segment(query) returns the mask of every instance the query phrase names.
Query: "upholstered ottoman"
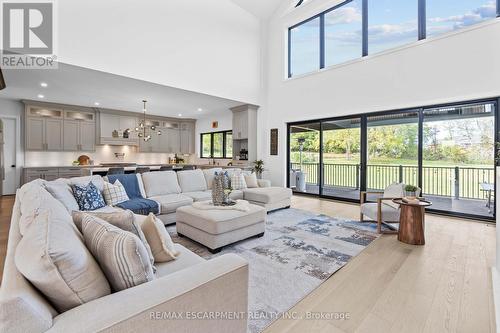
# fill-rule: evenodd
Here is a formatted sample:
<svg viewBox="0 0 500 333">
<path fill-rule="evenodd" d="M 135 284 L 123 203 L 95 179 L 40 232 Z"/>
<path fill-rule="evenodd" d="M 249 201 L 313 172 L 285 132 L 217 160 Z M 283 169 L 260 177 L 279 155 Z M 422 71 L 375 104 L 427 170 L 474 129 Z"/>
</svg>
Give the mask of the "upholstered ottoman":
<svg viewBox="0 0 500 333">
<path fill-rule="evenodd" d="M 216 253 L 221 251 L 222 247 L 255 236 L 263 236 L 265 231 L 266 215 L 266 210 L 262 207 L 256 205 L 250 204 L 248 213 L 237 210 L 204 210 L 196 208 L 192 206 L 186 206 L 178 208 L 176 212 L 176 224 L 177 232 L 180 237 L 187 237 L 207 247 L 211 253 Z"/>
<path fill-rule="evenodd" d="M 276 187 L 263 187 L 261 188 L 249 188 L 243 190 L 244 194 L 244 199 L 248 201 L 253 204 L 261 206 L 265 208 L 267 212 L 279 209 L 285 208 L 289 208 L 291 204 L 292 190 L 288 188 Z"/>
</svg>

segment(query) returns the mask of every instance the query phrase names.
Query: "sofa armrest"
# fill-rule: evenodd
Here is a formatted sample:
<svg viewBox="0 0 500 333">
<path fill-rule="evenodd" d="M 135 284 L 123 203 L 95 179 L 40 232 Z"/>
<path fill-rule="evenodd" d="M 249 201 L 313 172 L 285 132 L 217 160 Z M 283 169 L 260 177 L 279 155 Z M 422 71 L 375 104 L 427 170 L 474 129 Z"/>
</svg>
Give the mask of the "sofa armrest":
<svg viewBox="0 0 500 333">
<path fill-rule="evenodd" d="M 257 179 L 258 184 L 260 188 L 269 187 L 271 187 L 271 182 L 270 180 L 262 179 Z"/>
<path fill-rule="evenodd" d="M 234 254 L 227 254 L 207 261 L 154 280 L 136 287 L 103 297 L 70 310 L 54 318 L 53 325 L 49 332 L 139 332 L 143 331 L 152 332 L 247 332 L 248 292 L 248 264 L 246 260 Z"/>
</svg>

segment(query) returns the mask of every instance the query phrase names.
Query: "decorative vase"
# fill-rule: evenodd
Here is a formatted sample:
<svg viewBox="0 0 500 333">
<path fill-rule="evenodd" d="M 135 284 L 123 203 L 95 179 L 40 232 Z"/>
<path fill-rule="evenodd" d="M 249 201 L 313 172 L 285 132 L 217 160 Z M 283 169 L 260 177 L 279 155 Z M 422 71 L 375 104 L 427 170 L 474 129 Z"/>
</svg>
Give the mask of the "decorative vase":
<svg viewBox="0 0 500 333">
<path fill-rule="evenodd" d="M 405 196 L 409 199 L 416 199 L 416 193 L 414 190 L 413 192 L 409 191 L 405 191 Z"/>
<path fill-rule="evenodd" d="M 214 206 L 219 206 L 223 205 L 226 199 L 225 197 L 226 197 L 224 190 L 225 190 L 225 175 L 222 173 L 218 174 L 216 174 L 213 181 L 212 200 Z"/>
</svg>

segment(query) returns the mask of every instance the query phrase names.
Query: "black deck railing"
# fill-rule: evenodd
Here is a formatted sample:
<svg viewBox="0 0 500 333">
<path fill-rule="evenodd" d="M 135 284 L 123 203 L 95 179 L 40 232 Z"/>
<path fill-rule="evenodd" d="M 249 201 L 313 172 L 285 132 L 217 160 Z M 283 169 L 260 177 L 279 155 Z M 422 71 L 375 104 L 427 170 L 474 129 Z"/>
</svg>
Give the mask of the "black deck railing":
<svg viewBox="0 0 500 333">
<path fill-rule="evenodd" d="M 476 167 L 456 167 L 424 166 L 422 170 L 422 181 L 423 193 L 427 195 L 472 199 L 486 199 L 489 194 L 481 189 L 480 183 L 494 183 L 494 168 Z M 414 185 L 418 185 L 418 166 L 398 165 L 383 165 L 367 164 L 367 189 L 372 190 L 383 190 L 392 183 L 397 182 Z M 341 187 L 357 189 L 360 187 L 360 164 L 338 164 L 324 163 L 323 168 L 323 187 Z M 320 163 L 302 163 L 302 171 L 306 173 L 306 182 L 310 184 L 319 185 Z M 300 169 L 300 163 L 292 163 L 291 167 L 295 170 Z"/>
</svg>

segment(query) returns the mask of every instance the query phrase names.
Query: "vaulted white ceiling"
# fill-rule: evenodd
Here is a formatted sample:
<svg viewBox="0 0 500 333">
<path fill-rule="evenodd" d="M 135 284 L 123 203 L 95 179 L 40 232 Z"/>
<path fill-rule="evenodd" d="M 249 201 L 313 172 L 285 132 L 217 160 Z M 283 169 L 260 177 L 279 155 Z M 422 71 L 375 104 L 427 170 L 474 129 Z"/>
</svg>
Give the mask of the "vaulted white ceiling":
<svg viewBox="0 0 500 333">
<path fill-rule="evenodd" d="M 236 4 L 257 17 L 263 19 L 270 17 L 277 9 L 284 0 L 231 0 Z M 286 0 L 284 1 L 290 1 Z"/>
</svg>

